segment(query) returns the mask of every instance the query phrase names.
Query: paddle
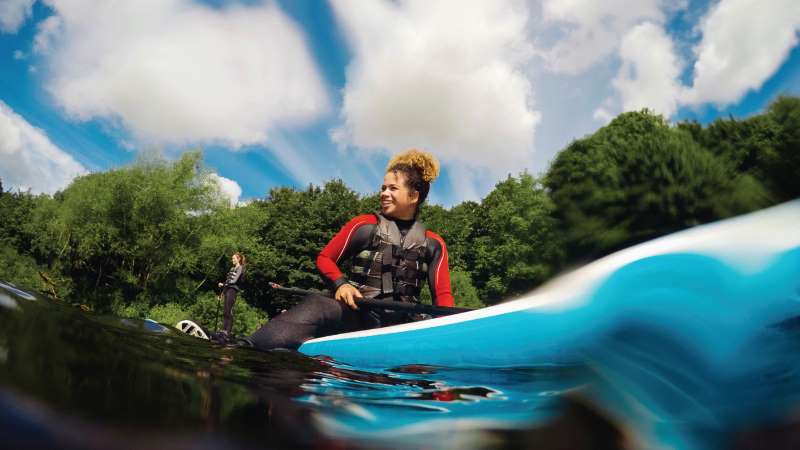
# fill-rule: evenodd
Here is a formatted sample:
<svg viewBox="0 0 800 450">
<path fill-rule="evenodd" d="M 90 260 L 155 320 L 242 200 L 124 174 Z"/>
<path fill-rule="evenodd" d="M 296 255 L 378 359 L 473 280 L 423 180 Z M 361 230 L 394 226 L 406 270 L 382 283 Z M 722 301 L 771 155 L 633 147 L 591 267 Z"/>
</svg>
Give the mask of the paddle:
<svg viewBox="0 0 800 450">
<path fill-rule="evenodd" d="M 439 316 L 455 314 L 464 312 L 473 311 L 473 309 L 468 308 L 432 306 L 414 303 L 409 303 L 383 299 L 357 299 L 359 306 L 374 307 L 412 312 L 435 315 Z M 297 288 L 284 287 L 276 283 L 268 282 L 269 286 L 273 289 L 297 295 L 303 295 L 314 294 L 327 296 L 321 292 L 308 290 Z"/>
</svg>

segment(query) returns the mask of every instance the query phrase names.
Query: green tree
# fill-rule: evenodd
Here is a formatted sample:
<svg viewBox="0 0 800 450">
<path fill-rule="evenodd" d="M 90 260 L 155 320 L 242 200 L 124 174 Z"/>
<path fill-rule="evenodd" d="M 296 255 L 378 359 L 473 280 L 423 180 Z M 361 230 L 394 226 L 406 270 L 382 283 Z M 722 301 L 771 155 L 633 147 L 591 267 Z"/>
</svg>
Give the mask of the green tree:
<svg viewBox="0 0 800 450">
<path fill-rule="evenodd" d="M 15 192 L 3 191 L 0 184 L 0 258 L 3 262 L 0 266 L 0 279 L 15 283 L 19 287 L 34 291 L 45 292 L 62 299 L 69 291 L 67 280 L 61 280 L 60 287 L 48 282 L 58 278 L 49 273 L 37 260 L 33 244 L 34 231 L 31 225 L 37 209 L 51 199 L 45 195 L 34 196 L 28 192 Z"/>
<path fill-rule="evenodd" d="M 770 183 L 773 187 L 777 200 L 784 201 L 800 197 L 800 98 L 783 96 L 773 102 L 768 109 L 768 116 L 776 125 L 778 129 L 778 136 L 776 146 L 776 158 L 771 160 L 767 171 L 770 178 Z"/>
<path fill-rule="evenodd" d="M 455 301 L 455 306 L 467 308 L 481 308 L 487 305 L 481 301 L 479 292 L 474 286 L 469 273 L 458 269 L 450 270 L 451 291 Z M 429 287 L 422 288 L 420 299 L 423 304 L 432 304 L 432 298 Z"/>
<path fill-rule="evenodd" d="M 689 132 L 698 143 L 732 166 L 736 172 L 750 175 L 761 183 L 769 190 L 774 202 L 786 201 L 800 196 L 800 182 L 797 175 L 800 171 L 800 132 L 797 131 L 800 126 L 800 98 L 783 96 L 771 103 L 766 113 L 739 120 L 733 118 L 727 119 L 718 119 L 705 128 L 695 122 L 683 122 L 678 127 Z"/>
<path fill-rule="evenodd" d="M 216 185 L 210 182 L 201 168 L 199 153 L 188 153 L 172 164 L 161 161 L 141 161 L 135 165 L 121 169 L 79 177 L 66 189 L 54 198 L 54 203 L 37 211 L 37 249 L 50 261 L 50 266 L 72 280 L 75 286 L 72 296 L 102 311 L 114 309 L 113 300 L 131 302 L 133 298 L 145 303 L 162 303 L 179 298 L 187 302 L 195 292 L 196 278 L 202 278 L 201 266 L 196 250 L 209 223 L 211 212 L 224 207 L 224 201 Z"/>
<path fill-rule="evenodd" d="M 357 193 L 346 187 L 341 180 L 331 180 L 322 187 L 311 186 L 302 191 L 289 188 L 274 188 L 266 200 L 257 204 L 265 210 L 265 220 L 258 233 L 261 245 L 262 263 L 257 272 L 251 271 L 250 280 L 262 289 L 261 298 L 265 299 L 271 316 L 295 303 L 297 298 L 270 293 L 266 283 L 272 281 L 295 287 L 321 289 L 326 287 L 316 270 L 316 258 L 320 251 L 348 220 L 362 212 L 360 199 Z"/>
<path fill-rule="evenodd" d="M 517 178 L 510 176 L 496 185 L 494 189 L 482 202 L 476 213 L 476 219 L 472 234 L 468 239 L 473 251 L 471 274 L 482 300 L 488 304 L 493 304 L 510 296 L 526 292 L 542 283 L 552 275 L 554 267 L 561 257 L 559 239 L 555 227 L 556 223 L 553 217 L 554 206 L 538 179 L 524 172 Z"/>
<path fill-rule="evenodd" d="M 474 232 L 475 223 L 478 218 L 480 205 L 473 201 L 466 201 L 452 207 L 448 210 L 438 205 L 423 205 L 419 217 L 428 228 L 440 235 L 446 241 L 449 257 L 449 264 L 452 269 L 468 270 L 474 266 L 474 247 L 471 239 Z"/>
<path fill-rule="evenodd" d="M 757 209 L 769 204 L 768 192 L 752 176 L 738 173 L 728 164 L 698 144 L 688 130 L 671 128 L 664 119 L 646 111 L 621 114 L 608 125 L 586 138 L 575 141 L 559 154 L 547 173 L 546 185 L 556 206 L 557 215 L 565 232 L 566 249 L 569 261 L 574 262 L 595 258 L 624 247 L 691 226 L 712 221 Z"/>
</svg>

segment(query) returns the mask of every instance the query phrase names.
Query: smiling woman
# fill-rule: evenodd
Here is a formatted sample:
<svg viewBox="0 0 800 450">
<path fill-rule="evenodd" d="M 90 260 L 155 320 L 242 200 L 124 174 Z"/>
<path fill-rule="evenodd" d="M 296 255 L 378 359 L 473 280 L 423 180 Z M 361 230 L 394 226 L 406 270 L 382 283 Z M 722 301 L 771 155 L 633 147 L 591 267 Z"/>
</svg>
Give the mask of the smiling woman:
<svg viewBox="0 0 800 450">
<path fill-rule="evenodd" d="M 296 348 L 309 339 L 345 332 L 368 329 L 420 320 L 419 316 L 405 312 L 381 308 L 360 309 L 356 299 L 363 298 L 387 299 L 402 302 L 418 303 L 423 283 L 427 279 L 433 301 L 436 306 L 454 306 L 450 285 L 447 250 L 443 239 L 416 220 L 418 209 L 427 197 L 431 182 L 438 176 L 439 164 L 431 154 L 413 149 L 397 155 L 390 161 L 381 189 L 381 209 L 375 213 L 358 216 L 348 222 L 325 247 L 317 258 L 317 268 L 335 293 L 335 299 L 317 295 L 309 295 L 297 306 L 273 319 L 247 339 L 256 347 L 263 350 L 274 348 Z M 352 269 L 349 277 L 342 273 L 338 264 L 352 259 Z"/>
</svg>

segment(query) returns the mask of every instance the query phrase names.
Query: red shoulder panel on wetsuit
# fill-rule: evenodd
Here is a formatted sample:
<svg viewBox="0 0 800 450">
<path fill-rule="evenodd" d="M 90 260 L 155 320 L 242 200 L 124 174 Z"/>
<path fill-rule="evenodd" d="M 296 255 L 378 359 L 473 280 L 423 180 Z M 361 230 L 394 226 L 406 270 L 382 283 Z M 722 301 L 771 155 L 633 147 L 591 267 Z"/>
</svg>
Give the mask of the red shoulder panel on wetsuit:
<svg viewBox="0 0 800 450">
<path fill-rule="evenodd" d="M 353 236 L 356 230 L 365 225 L 377 225 L 377 217 L 373 214 L 363 214 L 352 219 L 346 224 L 342 228 L 323 249 L 317 257 L 316 264 L 320 273 L 328 279 L 332 283 L 344 277 L 337 264 L 339 260 L 352 241 Z"/>
</svg>

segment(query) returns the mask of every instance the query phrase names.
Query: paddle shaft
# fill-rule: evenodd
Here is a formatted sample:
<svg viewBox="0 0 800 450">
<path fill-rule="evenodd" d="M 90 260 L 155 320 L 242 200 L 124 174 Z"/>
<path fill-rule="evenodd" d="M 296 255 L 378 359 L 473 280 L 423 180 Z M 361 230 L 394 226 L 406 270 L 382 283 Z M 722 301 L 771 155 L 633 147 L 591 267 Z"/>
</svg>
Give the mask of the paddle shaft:
<svg viewBox="0 0 800 450">
<path fill-rule="evenodd" d="M 468 308 L 431 306 L 415 303 L 411 303 L 382 299 L 356 299 L 359 306 L 397 310 L 427 314 L 442 316 L 443 315 L 450 315 L 464 312 L 473 311 L 473 309 Z M 281 286 L 271 282 L 270 285 L 273 289 L 297 295 L 305 295 L 312 294 L 328 296 L 321 292 Z"/>
</svg>

